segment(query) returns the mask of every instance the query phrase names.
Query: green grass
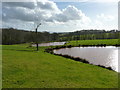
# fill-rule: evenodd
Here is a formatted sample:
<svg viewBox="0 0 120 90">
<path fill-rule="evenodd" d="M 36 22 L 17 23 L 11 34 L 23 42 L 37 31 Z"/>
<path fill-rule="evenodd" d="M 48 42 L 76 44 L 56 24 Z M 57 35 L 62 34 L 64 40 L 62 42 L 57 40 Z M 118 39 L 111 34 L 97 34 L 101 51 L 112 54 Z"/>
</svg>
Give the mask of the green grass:
<svg viewBox="0 0 120 90">
<path fill-rule="evenodd" d="M 2 71 L 2 45 L 0 45 L 0 71 Z M 2 89 L 2 72 L 0 72 L 0 89 Z"/>
<path fill-rule="evenodd" d="M 27 49 L 27 45 L 3 45 L 3 55 L 2 59 L 3 59 L 2 63 L 3 67 L 3 81 L 2 79 L 3 88 L 117 88 L 118 86 L 118 73 L 113 71 L 108 70 L 97 66 L 86 64 L 68 59 L 58 56 L 57 56 L 44 52 L 44 49 L 47 47 L 39 47 L 40 51 L 34 51 L 35 49 L 34 47 L 28 48 Z"/>
<path fill-rule="evenodd" d="M 120 44 L 120 40 L 118 39 L 107 39 L 103 40 L 104 39 L 100 40 L 81 40 L 75 41 L 71 41 L 66 45 L 71 45 L 76 46 L 80 44 L 81 45 L 92 45 L 105 44 L 109 46 L 112 45 Z"/>
</svg>

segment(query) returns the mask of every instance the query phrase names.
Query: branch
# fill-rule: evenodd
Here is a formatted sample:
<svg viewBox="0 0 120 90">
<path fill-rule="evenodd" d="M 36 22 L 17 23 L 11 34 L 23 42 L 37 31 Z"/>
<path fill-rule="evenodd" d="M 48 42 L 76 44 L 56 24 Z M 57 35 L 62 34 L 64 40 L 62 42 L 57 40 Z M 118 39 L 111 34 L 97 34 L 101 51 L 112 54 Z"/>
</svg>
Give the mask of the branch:
<svg viewBox="0 0 120 90">
<path fill-rule="evenodd" d="M 37 24 L 37 29 L 41 24 L 41 22 L 38 26 Z"/>
</svg>

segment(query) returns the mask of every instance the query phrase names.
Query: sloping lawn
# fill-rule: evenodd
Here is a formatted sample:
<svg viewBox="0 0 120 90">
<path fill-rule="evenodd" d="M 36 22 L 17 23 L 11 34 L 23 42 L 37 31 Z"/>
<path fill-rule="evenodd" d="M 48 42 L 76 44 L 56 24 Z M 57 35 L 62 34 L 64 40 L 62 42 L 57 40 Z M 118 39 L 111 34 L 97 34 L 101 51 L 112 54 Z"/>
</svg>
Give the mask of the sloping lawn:
<svg viewBox="0 0 120 90">
<path fill-rule="evenodd" d="M 118 86 L 118 73 L 113 71 L 108 70 L 97 66 L 86 64 L 79 62 L 74 61 L 70 59 L 62 58 L 64 57 L 57 56 L 44 52 L 44 49 L 47 47 L 39 47 L 40 51 L 33 51 L 36 49 L 33 47 L 29 48 L 28 49 L 26 45 L 4 45 L 3 48 L 3 55 L 2 59 L 3 59 L 2 63 L 3 67 L 3 78 L 2 82 L 3 84 L 3 88 L 117 88 Z"/>
</svg>

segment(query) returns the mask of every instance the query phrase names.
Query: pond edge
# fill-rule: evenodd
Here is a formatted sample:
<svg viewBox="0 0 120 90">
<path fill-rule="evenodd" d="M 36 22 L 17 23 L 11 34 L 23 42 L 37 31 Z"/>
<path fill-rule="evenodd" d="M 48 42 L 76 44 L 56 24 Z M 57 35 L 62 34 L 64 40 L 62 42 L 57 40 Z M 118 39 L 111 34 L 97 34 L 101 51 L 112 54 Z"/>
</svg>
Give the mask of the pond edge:
<svg viewBox="0 0 120 90">
<path fill-rule="evenodd" d="M 75 46 L 70 45 L 66 46 L 59 46 L 48 48 L 47 48 L 43 51 L 54 55 L 61 56 L 65 58 L 71 59 L 72 60 L 77 61 L 88 64 L 101 67 L 106 69 L 111 70 L 115 72 L 117 71 L 115 71 L 110 67 L 106 67 L 102 65 L 95 65 L 89 62 L 85 59 L 79 57 L 75 57 L 67 55 L 57 54 L 53 52 L 53 50 L 60 49 L 68 48 L 77 47 L 86 47 L 93 46 L 95 45 L 81 45 L 83 46 L 79 45 L 81 46 Z M 97 47 L 106 47 L 106 45 L 98 45 L 100 46 L 95 46 Z M 115 46 L 117 47 L 116 44 Z"/>
</svg>

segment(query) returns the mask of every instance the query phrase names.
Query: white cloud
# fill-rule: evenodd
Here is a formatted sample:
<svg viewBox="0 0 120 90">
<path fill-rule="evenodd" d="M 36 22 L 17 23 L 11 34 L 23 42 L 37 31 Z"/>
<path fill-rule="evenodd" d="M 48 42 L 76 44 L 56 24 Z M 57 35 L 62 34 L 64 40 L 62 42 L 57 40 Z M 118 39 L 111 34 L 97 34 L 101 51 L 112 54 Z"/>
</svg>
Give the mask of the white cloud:
<svg viewBox="0 0 120 90">
<path fill-rule="evenodd" d="M 111 21 L 115 19 L 115 17 L 111 15 L 106 15 L 102 13 L 103 14 L 97 15 L 97 18 L 103 20 L 107 21 Z"/>
<path fill-rule="evenodd" d="M 38 0 L 0 0 L 0 2 L 36 2 Z"/>
<path fill-rule="evenodd" d="M 29 28 L 33 29 L 34 25 L 37 23 L 38 23 L 42 22 L 41 29 L 46 30 L 44 29 L 49 30 L 49 29 L 54 31 L 55 29 L 61 31 L 59 30 L 66 31 L 64 30 L 69 31 L 84 29 L 98 29 L 115 28 L 108 22 L 114 22 L 116 18 L 114 16 L 110 15 L 100 14 L 95 17 L 94 20 L 92 20 L 88 17 L 87 17 L 85 13 L 84 13 L 79 9 L 74 6 L 70 5 L 69 5 L 65 8 L 62 10 L 61 11 L 53 1 L 43 0 L 38 0 L 38 2 L 35 1 L 37 0 L 30 0 L 34 2 L 4 2 L 3 5 L 2 10 L 4 11 L 2 12 L 3 22 L 4 22 L 3 25 L 8 27 L 12 27 L 18 28 L 23 27 L 21 28 L 29 29 Z M 83 0 L 87 2 L 88 1 L 89 3 L 89 0 Z M 93 2 L 96 1 L 100 1 L 98 0 L 93 0 Z M 26 1 L 28 0 L 24 0 Z"/>
<path fill-rule="evenodd" d="M 59 10 L 56 4 L 57 3 L 55 3 L 51 1 L 43 0 L 45 1 L 38 1 L 37 4 L 38 8 L 42 9 L 43 10 L 49 10 L 58 11 L 59 13 Z"/>
<path fill-rule="evenodd" d="M 48 18 L 54 13 L 58 12 L 59 10 L 55 4 L 51 2 L 48 1 L 44 2 L 38 2 L 37 4 L 37 8 L 35 2 L 4 2 L 3 5 L 3 14 L 2 12 L 3 16 L 3 20 L 17 19 L 27 21 L 33 21 L 40 20 L 44 20 Z"/>
<path fill-rule="evenodd" d="M 22 7 L 14 7 L 16 8 L 12 7 L 6 7 L 4 8 L 3 9 L 3 14 L 2 12 L 3 21 L 8 21 L 17 19 L 23 21 L 33 21 L 34 17 L 34 12 L 35 14 L 34 10 Z M 4 5 L 4 4 L 3 3 L 3 5 Z"/>
<path fill-rule="evenodd" d="M 36 6 L 35 2 L 19 2 L 21 3 L 15 2 L 4 2 L 3 5 L 3 7 L 15 7 L 13 8 L 18 7 L 23 7 L 31 9 L 35 8 L 35 4 Z"/>
<path fill-rule="evenodd" d="M 114 3 L 115 1 L 115 3 L 120 1 L 120 0 L 51 0 L 49 1 L 62 2 L 93 2 L 106 3 L 104 2 L 110 3 Z"/>
<path fill-rule="evenodd" d="M 3 5 L 2 9 L 3 11 L 2 15 L 3 19 L 4 22 L 11 23 L 11 22 L 14 23 L 16 19 L 16 22 L 21 21 L 21 23 L 24 22 L 28 23 L 31 22 L 50 22 L 46 24 L 51 24 L 49 23 L 57 24 L 63 24 L 70 25 L 68 24 L 69 22 L 72 26 L 72 24 L 76 23 L 76 21 L 80 23 L 78 24 L 85 23 L 89 23 L 91 21 L 90 18 L 85 15 L 82 11 L 78 9 L 74 6 L 72 6 L 70 5 L 62 10 L 60 10 L 57 6 L 55 2 L 46 0 L 42 1 L 44 0 L 39 0 L 39 2 L 4 2 Z M 14 22 L 11 21 L 13 20 Z M 14 24 L 9 24 L 12 25 Z"/>
<path fill-rule="evenodd" d="M 87 0 L 87 2 L 100 2 L 98 3 L 103 2 L 118 2 L 120 0 Z"/>
<path fill-rule="evenodd" d="M 116 2 L 120 1 L 120 0 L 51 0 L 49 1 L 60 2 Z M 48 1 L 46 0 L 2 0 L 2 2 L 32 2 L 39 1 L 37 2 L 44 1 Z"/>
<path fill-rule="evenodd" d="M 15 28 L 21 29 L 25 30 L 23 29 L 28 30 L 33 30 L 34 28 L 34 22 L 26 22 L 22 21 L 22 22 L 19 20 L 13 20 L 9 22 L 6 22 L 2 21 L 2 25 L 4 25 L 1 27 L 6 28 L 7 27 L 8 28 L 12 28 L 10 27 Z"/>
<path fill-rule="evenodd" d="M 82 11 L 77 9 L 76 7 L 69 5 L 68 7 L 64 9 L 59 13 L 53 15 L 47 20 L 52 22 L 56 21 L 61 22 L 67 22 L 73 20 L 71 21 L 77 20 L 84 21 L 82 22 L 87 22 L 87 20 L 90 21 L 90 19 L 86 16 L 85 15 Z"/>
</svg>

